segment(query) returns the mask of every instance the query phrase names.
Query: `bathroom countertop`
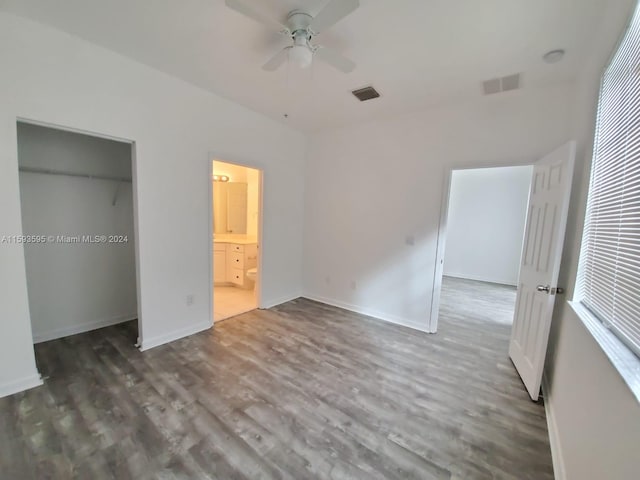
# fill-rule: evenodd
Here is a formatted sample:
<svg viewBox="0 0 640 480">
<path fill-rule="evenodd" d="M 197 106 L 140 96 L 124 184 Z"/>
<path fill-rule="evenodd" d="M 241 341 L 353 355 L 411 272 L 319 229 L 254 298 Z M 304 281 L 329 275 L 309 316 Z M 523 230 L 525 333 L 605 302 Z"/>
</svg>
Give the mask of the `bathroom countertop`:
<svg viewBox="0 0 640 480">
<path fill-rule="evenodd" d="M 248 244 L 257 244 L 257 237 L 248 235 L 234 234 L 219 234 L 214 236 L 213 243 L 230 243 L 247 245 Z"/>
</svg>

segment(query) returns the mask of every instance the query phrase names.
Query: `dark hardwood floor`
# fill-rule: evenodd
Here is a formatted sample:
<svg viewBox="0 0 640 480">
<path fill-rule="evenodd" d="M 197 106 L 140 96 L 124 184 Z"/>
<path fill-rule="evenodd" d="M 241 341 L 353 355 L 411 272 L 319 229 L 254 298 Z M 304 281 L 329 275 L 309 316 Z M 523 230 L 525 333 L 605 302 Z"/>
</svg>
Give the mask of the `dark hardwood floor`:
<svg viewBox="0 0 640 480">
<path fill-rule="evenodd" d="M 129 323 L 36 345 L 39 370 L 46 378 L 44 386 L 0 400 L 0 479 L 9 479 L 250 479 L 537 479 L 553 479 L 544 407 L 530 401 L 506 353 L 510 326 L 470 307 L 463 315 L 455 304 L 473 301 L 470 295 L 502 295 L 489 287 L 446 279 L 439 334 L 428 335 L 301 298 L 270 310 L 252 312 L 218 323 L 214 329 L 143 353 L 134 348 L 135 324 Z M 495 309 L 510 303 L 506 301 L 490 303 Z"/>
</svg>

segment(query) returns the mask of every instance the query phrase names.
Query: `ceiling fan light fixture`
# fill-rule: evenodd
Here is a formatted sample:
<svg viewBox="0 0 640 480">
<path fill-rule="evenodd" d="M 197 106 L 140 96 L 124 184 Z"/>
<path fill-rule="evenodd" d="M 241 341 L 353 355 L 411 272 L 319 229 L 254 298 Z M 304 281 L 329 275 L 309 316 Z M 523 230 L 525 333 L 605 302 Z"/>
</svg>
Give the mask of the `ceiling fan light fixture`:
<svg viewBox="0 0 640 480">
<path fill-rule="evenodd" d="M 287 60 L 302 69 L 309 67 L 315 59 L 325 63 L 344 73 L 351 73 L 356 66 L 354 62 L 332 49 L 313 43 L 313 38 L 320 33 L 325 31 L 356 10 L 360 4 L 360 0 L 328 0 L 323 8 L 314 16 L 302 10 L 293 10 L 288 13 L 287 19 L 284 23 L 267 13 L 255 4 L 258 0 L 225 0 L 225 4 L 231 9 L 269 27 L 292 40 L 293 44 L 282 49 L 273 56 L 262 66 L 263 70 L 270 72 L 277 70 Z"/>
<path fill-rule="evenodd" d="M 290 48 L 289 55 L 289 60 L 298 67 L 302 69 L 307 68 L 311 65 L 312 61 L 313 54 L 310 48 L 306 46 L 300 45 L 295 45 Z"/>
</svg>

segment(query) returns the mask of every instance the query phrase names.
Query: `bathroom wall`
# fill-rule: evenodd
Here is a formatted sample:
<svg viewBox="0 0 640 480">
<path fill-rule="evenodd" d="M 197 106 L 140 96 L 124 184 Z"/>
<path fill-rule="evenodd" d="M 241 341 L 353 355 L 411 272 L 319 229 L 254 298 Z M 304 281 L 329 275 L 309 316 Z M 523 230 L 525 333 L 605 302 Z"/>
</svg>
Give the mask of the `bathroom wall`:
<svg viewBox="0 0 640 480">
<path fill-rule="evenodd" d="M 256 169 L 233 164 L 218 160 L 213 160 L 213 173 L 219 175 L 226 175 L 230 178 L 230 182 L 241 182 L 247 184 L 247 228 L 246 235 L 252 237 L 257 237 L 258 233 L 259 215 L 260 171 Z M 215 193 L 215 182 L 213 183 L 214 203 L 214 215 L 221 217 L 225 216 L 227 212 L 221 212 L 219 208 L 216 208 Z"/>
<path fill-rule="evenodd" d="M 225 175 L 229 176 L 231 182 L 238 182 L 247 183 L 247 176 L 248 170 L 246 167 L 229 163 L 219 160 L 213 160 L 213 173 L 220 175 Z"/>
</svg>

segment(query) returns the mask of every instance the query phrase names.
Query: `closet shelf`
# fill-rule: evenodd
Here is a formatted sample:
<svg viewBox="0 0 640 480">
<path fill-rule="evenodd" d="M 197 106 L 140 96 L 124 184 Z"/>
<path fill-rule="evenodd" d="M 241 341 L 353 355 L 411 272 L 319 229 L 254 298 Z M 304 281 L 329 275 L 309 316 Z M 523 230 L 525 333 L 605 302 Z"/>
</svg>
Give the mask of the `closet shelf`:
<svg viewBox="0 0 640 480">
<path fill-rule="evenodd" d="M 47 169 L 35 167 L 20 166 L 18 170 L 22 172 L 33 173 L 78 177 L 91 179 L 110 180 L 110 181 L 125 182 L 131 183 L 132 179 L 131 178 L 97 174 L 91 174 L 72 172 L 68 171 Z"/>
</svg>

